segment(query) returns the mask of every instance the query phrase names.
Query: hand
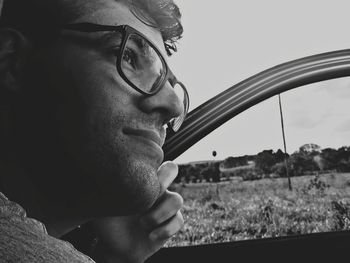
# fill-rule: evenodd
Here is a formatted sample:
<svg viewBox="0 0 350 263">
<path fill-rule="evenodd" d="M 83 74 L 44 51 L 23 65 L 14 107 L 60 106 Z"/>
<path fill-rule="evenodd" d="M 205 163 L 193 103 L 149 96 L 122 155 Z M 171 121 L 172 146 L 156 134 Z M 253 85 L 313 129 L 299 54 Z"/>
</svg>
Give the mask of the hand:
<svg viewBox="0 0 350 263">
<path fill-rule="evenodd" d="M 95 231 L 98 235 L 99 239 L 96 250 L 96 253 L 103 258 L 105 262 L 125 262 L 136 263 L 145 261 L 149 257 L 161 248 L 170 237 L 180 230 L 184 222 L 183 217 L 180 211 L 183 204 L 183 198 L 177 193 L 168 191 L 167 189 L 177 175 L 178 171 L 177 165 L 172 162 L 165 162 L 160 167 L 158 171 L 158 175 L 161 186 L 161 193 L 159 198 L 152 207 L 152 208 L 142 215 L 122 217 L 113 217 L 98 219 L 92 223 Z"/>
</svg>

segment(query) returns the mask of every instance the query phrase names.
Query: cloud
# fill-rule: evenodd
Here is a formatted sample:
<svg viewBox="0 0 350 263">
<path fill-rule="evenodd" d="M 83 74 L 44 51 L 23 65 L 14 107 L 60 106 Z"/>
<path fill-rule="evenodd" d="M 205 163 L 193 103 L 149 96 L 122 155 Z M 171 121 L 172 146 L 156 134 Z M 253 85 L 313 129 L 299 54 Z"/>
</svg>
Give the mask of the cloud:
<svg viewBox="0 0 350 263">
<path fill-rule="evenodd" d="M 337 131 L 342 132 L 350 132 L 350 120 L 347 120 L 345 121 L 337 127 Z"/>
<path fill-rule="evenodd" d="M 349 118 L 346 113 L 348 110 L 348 105 L 350 101 L 350 78 L 342 78 L 329 81 L 326 81 L 315 83 L 304 88 L 300 88 L 292 91 L 285 94 L 284 99 L 284 112 L 286 123 L 289 127 L 301 129 L 306 129 L 319 128 L 326 129 L 333 127 L 333 130 L 337 129 L 340 123 L 342 123 Z"/>
<path fill-rule="evenodd" d="M 322 124 L 324 124 L 330 119 L 331 119 L 333 114 L 332 111 L 324 111 L 322 112 L 315 109 L 305 109 L 301 108 L 297 110 L 293 110 L 289 117 L 290 121 L 286 122 L 289 127 L 305 129 L 311 129 L 316 127 Z"/>
<path fill-rule="evenodd" d="M 321 82 L 320 85 L 319 89 L 316 90 L 319 92 L 324 92 L 328 94 L 330 96 L 334 98 L 343 99 L 350 99 L 350 77 L 343 77 L 345 78 L 340 78 Z"/>
<path fill-rule="evenodd" d="M 320 122 L 320 120 L 316 120 L 309 117 L 311 116 L 304 115 L 297 118 L 294 118 L 290 123 L 289 121 L 288 126 L 305 129 L 311 129 L 317 126 Z"/>
</svg>

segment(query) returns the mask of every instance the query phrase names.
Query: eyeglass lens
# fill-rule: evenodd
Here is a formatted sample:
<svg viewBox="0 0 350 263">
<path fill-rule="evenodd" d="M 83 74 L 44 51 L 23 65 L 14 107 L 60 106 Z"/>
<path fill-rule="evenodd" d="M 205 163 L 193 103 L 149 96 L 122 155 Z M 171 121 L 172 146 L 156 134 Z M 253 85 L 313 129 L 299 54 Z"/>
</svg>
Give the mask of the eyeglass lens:
<svg viewBox="0 0 350 263">
<path fill-rule="evenodd" d="M 154 48 L 152 44 L 148 42 L 148 40 L 137 34 L 130 34 L 126 42 L 121 59 L 121 68 L 122 72 L 129 81 L 139 89 L 149 94 L 151 94 L 157 91 L 163 83 L 167 72 L 166 66 L 163 60 Z M 183 112 L 180 117 L 175 118 L 170 122 L 173 130 L 175 131 L 179 129 L 183 121 L 188 102 L 187 94 L 185 92 L 184 88 L 178 83 L 173 86 L 175 92 L 179 99 L 183 104 Z"/>
<path fill-rule="evenodd" d="M 137 87 L 143 91 L 147 93 L 152 93 L 162 81 L 166 72 L 162 60 L 158 54 L 147 40 L 136 34 L 131 34 L 128 39 L 125 46 L 124 51 L 122 55 L 121 68 L 125 76 Z"/>
</svg>

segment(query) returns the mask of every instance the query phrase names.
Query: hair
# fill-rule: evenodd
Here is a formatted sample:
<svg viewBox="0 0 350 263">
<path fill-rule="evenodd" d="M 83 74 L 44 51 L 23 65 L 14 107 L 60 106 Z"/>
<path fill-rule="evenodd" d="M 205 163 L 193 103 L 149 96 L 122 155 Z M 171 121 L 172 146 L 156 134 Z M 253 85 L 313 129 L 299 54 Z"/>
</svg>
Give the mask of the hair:
<svg viewBox="0 0 350 263">
<path fill-rule="evenodd" d="M 177 5 L 171 0 L 131 0 L 131 4 L 132 10 L 135 16 L 144 23 L 150 26 L 156 27 L 161 31 L 165 44 L 166 50 L 170 56 L 172 51 L 177 52 L 176 43 L 182 36 L 183 28 L 181 22 L 181 14 L 179 9 Z"/>
<path fill-rule="evenodd" d="M 0 27 L 6 27 L 16 29 L 38 45 L 44 43 L 57 36 L 60 29 L 63 25 L 68 23 L 78 17 L 81 11 L 81 5 L 83 2 L 71 0 L 4 0 L 2 15 L 0 19 Z M 134 15 L 141 21 L 147 25 L 155 27 L 159 29 L 162 35 L 165 47 L 169 56 L 176 49 L 176 43 L 182 36 L 183 32 L 183 28 L 181 24 L 181 14 L 177 5 L 171 0 L 114 0 L 122 2 L 129 6 Z"/>
</svg>

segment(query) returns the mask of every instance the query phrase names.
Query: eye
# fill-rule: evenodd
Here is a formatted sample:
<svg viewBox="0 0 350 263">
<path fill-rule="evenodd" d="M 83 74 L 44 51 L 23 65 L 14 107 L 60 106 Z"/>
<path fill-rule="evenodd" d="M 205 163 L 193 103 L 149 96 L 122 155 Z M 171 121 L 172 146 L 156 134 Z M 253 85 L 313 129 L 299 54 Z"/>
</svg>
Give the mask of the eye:
<svg viewBox="0 0 350 263">
<path fill-rule="evenodd" d="M 122 58 L 123 62 L 127 63 L 127 65 L 133 69 L 136 69 L 137 61 L 137 56 L 133 50 L 129 49 L 125 49 L 124 53 Z"/>
</svg>

